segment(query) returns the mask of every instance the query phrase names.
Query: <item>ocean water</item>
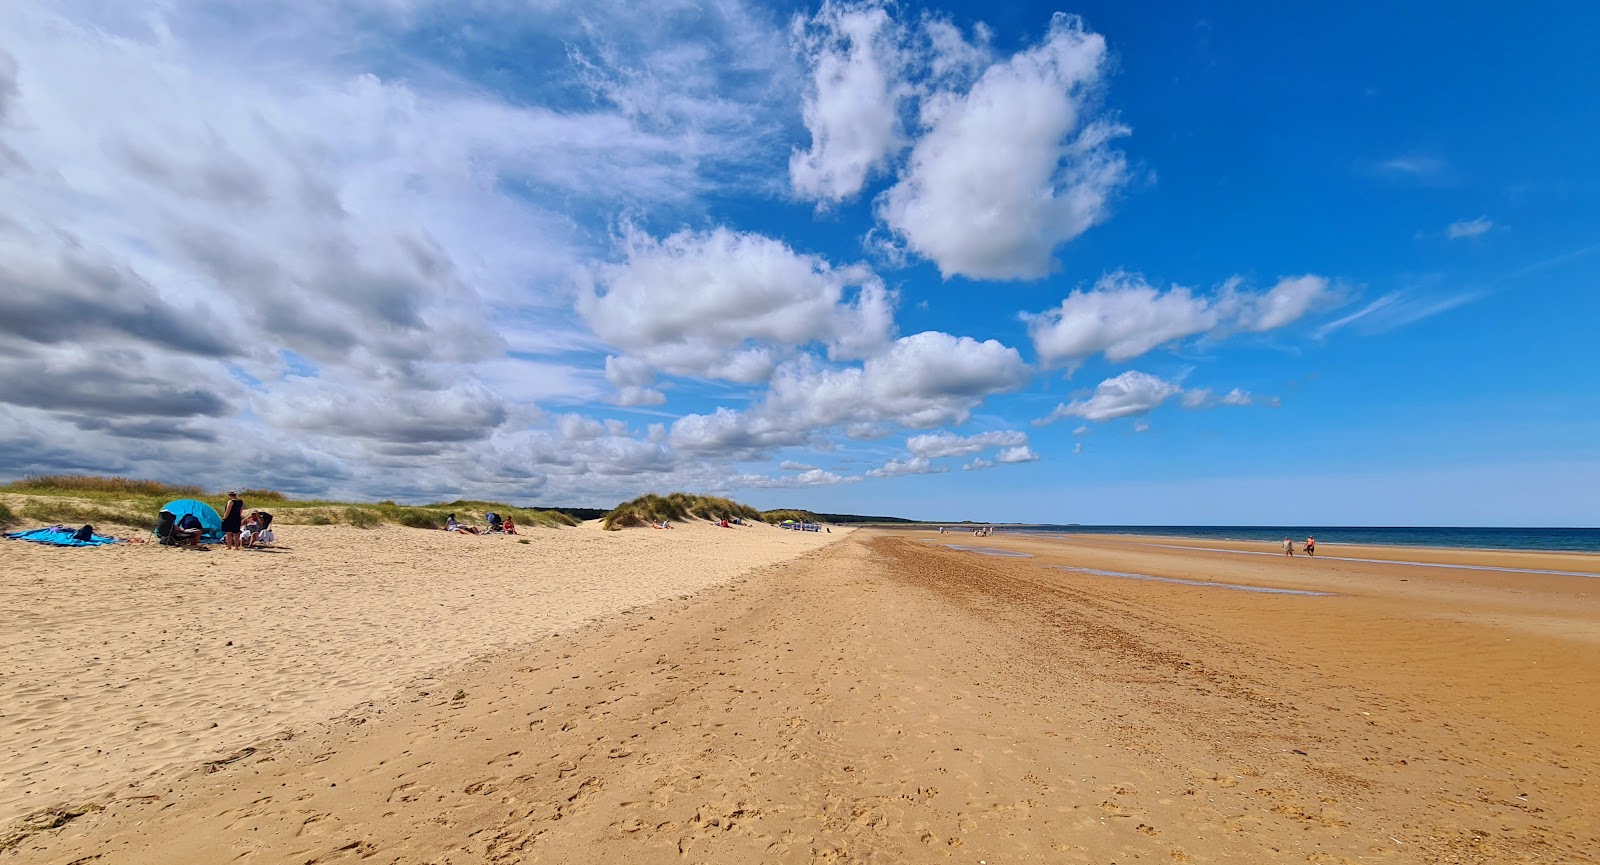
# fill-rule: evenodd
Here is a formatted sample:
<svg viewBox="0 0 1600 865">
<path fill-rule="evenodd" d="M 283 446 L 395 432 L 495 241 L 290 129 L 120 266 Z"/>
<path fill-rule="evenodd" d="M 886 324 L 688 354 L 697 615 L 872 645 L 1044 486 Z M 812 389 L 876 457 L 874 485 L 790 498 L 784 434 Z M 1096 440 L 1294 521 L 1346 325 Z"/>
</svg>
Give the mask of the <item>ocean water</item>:
<svg viewBox="0 0 1600 865">
<path fill-rule="evenodd" d="M 1600 553 L 1600 528 L 1402 527 L 1278 526 L 1092 526 L 1031 525 L 1004 527 L 996 531 L 1016 533 L 1061 534 L 1110 534 L 1258 542 L 1265 544 L 1280 543 L 1285 536 L 1292 538 L 1298 547 L 1308 535 L 1316 538 L 1319 545 L 1354 544 Z"/>
</svg>

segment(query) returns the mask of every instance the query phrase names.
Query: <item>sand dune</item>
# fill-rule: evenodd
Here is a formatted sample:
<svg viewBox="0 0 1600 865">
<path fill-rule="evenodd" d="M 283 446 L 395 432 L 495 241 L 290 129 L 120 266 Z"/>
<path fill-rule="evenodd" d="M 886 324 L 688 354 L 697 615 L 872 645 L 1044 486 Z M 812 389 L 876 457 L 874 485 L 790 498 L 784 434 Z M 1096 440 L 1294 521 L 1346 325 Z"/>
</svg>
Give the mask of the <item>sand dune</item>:
<svg viewBox="0 0 1600 865">
<path fill-rule="evenodd" d="M 1052 542 L 989 537 L 981 544 L 1031 555 L 1007 559 L 947 549 L 917 533 L 858 532 L 832 545 L 687 598 L 664 600 L 450 670 L 365 709 L 218 766 L 175 773 L 16 848 L 19 862 L 428 862 L 1178 862 L 1413 863 L 1592 862 L 1600 844 L 1600 757 L 1592 745 L 1600 703 L 1600 583 L 1574 578 L 1235 556 L 1139 546 L 1117 539 Z M 1214 582 L 1325 590 L 1322 596 L 1265 594 L 1063 571 L 1059 565 Z"/>
<path fill-rule="evenodd" d="M 144 545 L 67 550 L 5 540 L 0 565 L 0 794 L 0 826 L 37 808 L 99 800 L 123 783 L 210 759 L 388 696 L 401 684 L 504 647 L 527 642 L 607 613 L 694 592 L 841 537 L 837 534 L 795 533 L 764 526 L 723 529 L 691 522 L 670 530 L 530 529 L 519 537 L 458 535 L 417 529 L 285 526 L 276 551 L 194 552 Z"/>
</svg>

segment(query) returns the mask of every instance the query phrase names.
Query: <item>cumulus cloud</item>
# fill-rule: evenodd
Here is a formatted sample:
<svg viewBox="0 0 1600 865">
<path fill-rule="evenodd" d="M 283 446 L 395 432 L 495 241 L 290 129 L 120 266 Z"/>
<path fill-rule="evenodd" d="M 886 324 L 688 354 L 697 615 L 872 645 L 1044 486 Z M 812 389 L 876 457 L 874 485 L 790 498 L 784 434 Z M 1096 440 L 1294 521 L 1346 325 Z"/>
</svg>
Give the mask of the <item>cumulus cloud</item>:
<svg viewBox="0 0 1600 865">
<path fill-rule="evenodd" d="M 887 351 L 869 358 L 860 368 L 825 368 L 808 361 L 789 364 L 779 371 L 756 414 L 778 425 L 794 429 L 820 429 L 843 425 L 878 425 L 888 423 L 918 429 L 966 422 L 972 410 L 991 394 L 1012 390 L 1026 382 L 1030 371 L 1015 350 L 993 340 L 980 341 L 938 332 L 925 332 L 898 339 Z"/>
<path fill-rule="evenodd" d="M 1475 219 L 1455 222 L 1449 225 L 1446 230 L 1446 237 L 1451 240 L 1476 238 L 1488 233 L 1495 225 L 1488 217 L 1479 217 Z"/>
<path fill-rule="evenodd" d="M 882 467 L 870 470 L 865 473 L 868 477 L 883 479 L 907 475 L 943 473 L 949 471 L 948 467 L 934 464 L 924 457 L 914 457 L 904 461 L 890 459 Z"/>
<path fill-rule="evenodd" d="M 994 466 L 995 462 L 979 457 L 981 458 L 975 458 L 970 462 L 962 466 L 963 471 L 975 471 L 990 468 Z"/>
<path fill-rule="evenodd" d="M 1039 314 L 1024 316 L 1037 353 L 1043 361 L 1075 363 L 1099 353 L 1111 361 L 1126 361 L 1159 347 L 1200 333 L 1221 339 L 1232 333 L 1270 331 L 1295 322 L 1311 310 L 1334 303 L 1338 296 L 1326 278 L 1313 275 L 1283 278 L 1266 291 L 1249 291 L 1238 277 L 1229 280 L 1209 297 L 1178 285 L 1162 292 L 1134 274 L 1117 273 L 1104 276 L 1090 290 L 1075 290 L 1056 307 Z"/>
<path fill-rule="evenodd" d="M 1179 385 L 1141 371 L 1129 371 L 1101 382 L 1090 397 L 1059 405 L 1048 416 L 1035 423 L 1046 424 L 1067 417 L 1078 417 L 1095 423 L 1126 417 L 1143 415 L 1183 391 Z"/>
<path fill-rule="evenodd" d="M 943 432 L 914 436 L 907 440 L 907 448 L 913 455 L 934 458 L 965 455 L 993 447 L 1014 447 L 1027 445 L 1027 438 L 1024 433 L 1016 431 L 991 431 L 963 437 L 949 432 Z"/>
<path fill-rule="evenodd" d="M 1164 344 L 1217 327 L 1219 315 L 1207 299 L 1193 295 L 1190 290 L 1176 285 L 1165 293 L 1151 286 L 1135 275 L 1120 273 L 1103 276 L 1091 291 L 1074 290 L 1060 305 L 1029 319 L 1029 329 L 1039 356 L 1045 360 L 1080 359 L 1099 353 L 1116 362 L 1136 357 Z"/>
<path fill-rule="evenodd" d="M 860 439 L 881 438 L 897 426 L 921 429 L 964 423 L 987 396 L 1020 387 L 1030 374 L 1016 350 L 992 340 L 982 341 L 936 332 L 926 332 L 903 337 L 858 367 L 830 367 L 808 354 L 780 366 L 770 383 L 764 398 L 749 410 L 740 412 L 722 406 L 710 414 L 688 414 L 671 425 L 673 446 L 695 453 L 741 454 L 753 458 L 773 449 L 809 442 L 818 431 L 839 428 L 849 437 Z"/>
<path fill-rule="evenodd" d="M 785 471 L 800 471 L 798 472 L 812 471 L 818 468 L 817 466 L 790 460 L 785 460 L 780 463 L 779 468 Z"/>
<path fill-rule="evenodd" d="M 836 268 L 820 257 L 798 253 L 780 240 L 719 227 L 708 232 L 684 231 L 659 239 L 628 227 L 623 238 L 624 261 L 598 266 L 585 275 L 576 306 L 598 335 L 624 351 L 628 358 L 607 362 L 607 376 L 615 384 L 643 386 L 646 369 L 746 383 L 765 382 L 786 352 L 813 343 L 822 344 L 834 359 L 861 358 L 887 343 L 893 332 L 893 296 L 870 270 L 861 266 Z"/>
<path fill-rule="evenodd" d="M 877 216 L 916 253 L 934 262 L 946 277 L 957 274 L 980 279 L 1038 278 L 1052 271 L 1054 250 L 1106 217 L 1110 198 L 1126 179 L 1126 160 L 1110 144 L 1129 129 L 1113 121 L 1092 116 L 1093 99 L 1104 70 L 1107 49 L 1103 37 L 1085 30 L 1080 19 L 1057 13 L 1043 42 L 987 69 L 968 90 L 949 89 L 929 94 L 920 105 L 922 131 L 897 182 L 877 200 Z"/>
<path fill-rule="evenodd" d="M 789 164 L 790 181 L 799 197 L 824 203 L 837 203 L 857 196 L 870 175 L 884 168 L 890 155 L 901 146 L 900 105 L 910 89 L 900 76 L 905 59 L 899 43 L 905 37 L 883 6 L 826 1 L 812 18 L 796 17 L 792 29 L 794 46 L 811 72 L 801 112 L 812 141 L 809 150 L 793 152 Z"/>
<path fill-rule="evenodd" d="M 1005 448 L 996 454 L 995 459 L 997 463 L 1010 464 L 1038 461 L 1041 457 L 1029 447 L 1025 445 L 1013 447 Z"/>
</svg>

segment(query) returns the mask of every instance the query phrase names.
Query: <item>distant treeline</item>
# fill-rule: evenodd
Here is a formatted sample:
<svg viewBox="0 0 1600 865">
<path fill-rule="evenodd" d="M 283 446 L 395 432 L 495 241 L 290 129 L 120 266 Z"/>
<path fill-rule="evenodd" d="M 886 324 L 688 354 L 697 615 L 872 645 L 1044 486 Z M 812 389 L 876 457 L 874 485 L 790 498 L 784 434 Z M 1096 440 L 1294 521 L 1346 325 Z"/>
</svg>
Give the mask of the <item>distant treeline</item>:
<svg viewBox="0 0 1600 865">
<path fill-rule="evenodd" d="M 850 523 L 913 523 L 919 521 L 902 518 L 886 516 L 871 516 L 847 514 L 840 514 L 818 513 L 817 515 L 822 521 L 841 524 Z"/>
<path fill-rule="evenodd" d="M 558 507 L 536 506 L 540 510 L 553 511 L 571 516 L 580 521 L 585 521 L 602 518 L 613 509 L 570 507 Z"/>
</svg>

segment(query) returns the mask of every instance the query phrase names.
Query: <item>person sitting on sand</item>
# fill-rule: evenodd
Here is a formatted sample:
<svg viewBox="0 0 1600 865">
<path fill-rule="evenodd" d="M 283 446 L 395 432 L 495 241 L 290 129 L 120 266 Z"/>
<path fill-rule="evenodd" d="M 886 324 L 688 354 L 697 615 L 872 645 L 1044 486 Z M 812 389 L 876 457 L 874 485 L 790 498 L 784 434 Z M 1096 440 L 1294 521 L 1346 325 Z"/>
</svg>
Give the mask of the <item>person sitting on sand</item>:
<svg viewBox="0 0 1600 865">
<path fill-rule="evenodd" d="M 1285 555 L 1293 557 L 1294 553 L 1294 548 L 1292 540 L 1286 536 L 1283 541 L 1283 550 Z"/>
<path fill-rule="evenodd" d="M 240 541 L 241 547 L 248 547 L 253 545 L 255 538 L 261 527 L 260 511 L 252 511 L 244 520 L 241 527 Z"/>
<path fill-rule="evenodd" d="M 509 515 L 503 519 L 502 526 L 503 532 L 508 535 L 513 535 L 517 534 L 516 528 L 513 520 Z"/>
<path fill-rule="evenodd" d="M 193 513 L 183 514 L 174 527 L 172 536 L 180 544 L 186 544 L 198 547 L 203 533 L 203 527 L 198 518 Z"/>
<path fill-rule="evenodd" d="M 457 522 L 455 514 L 452 513 L 447 516 L 446 531 L 452 532 L 479 534 L 477 527 L 469 526 Z"/>
</svg>

